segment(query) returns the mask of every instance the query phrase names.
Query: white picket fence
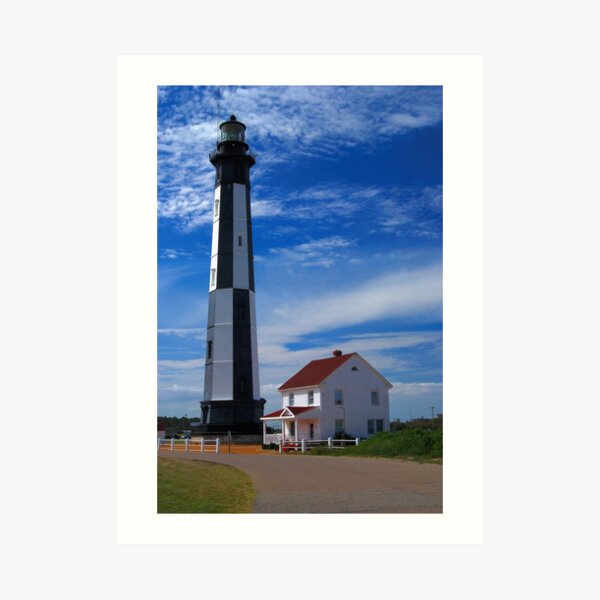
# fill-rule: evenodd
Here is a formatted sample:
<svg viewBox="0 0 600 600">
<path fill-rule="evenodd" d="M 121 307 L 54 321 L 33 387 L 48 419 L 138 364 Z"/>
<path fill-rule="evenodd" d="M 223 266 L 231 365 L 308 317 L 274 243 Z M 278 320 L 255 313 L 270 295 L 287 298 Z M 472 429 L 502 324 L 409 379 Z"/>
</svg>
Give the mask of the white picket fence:
<svg viewBox="0 0 600 600">
<path fill-rule="evenodd" d="M 185 439 L 179 440 L 173 439 L 167 440 L 159 438 L 157 440 L 157 450 L 160 451 L 161 449 L 166 450 L 182 452 L 201 452 L 199 453 L 210 452 L 219 453 L 220 451 L 221 442 L 220 438 L 212 439 L 208 439 L 200 438 L 200 440 L 195 440 Z"/>
<path fill-rule="evenodd" d="M 286 440 L 284 442 L 280 439 L 278 443 L 279 447 L 279 453 L 281 453 L 285 450 L 293 450 L 297 451 L 299 450 L 304 454 L 308 448 L 312 447 L 321 446 L 327 444 L 327 447 L 332 449 L 339 448 L 343 448 L 347 445 L 358 445 L 360 441 L 360 438 L 348 439 L 334 439 L 330 437 L 325 440 L 308 440 L 304 439 L 297 441 Z"/>
</svg>

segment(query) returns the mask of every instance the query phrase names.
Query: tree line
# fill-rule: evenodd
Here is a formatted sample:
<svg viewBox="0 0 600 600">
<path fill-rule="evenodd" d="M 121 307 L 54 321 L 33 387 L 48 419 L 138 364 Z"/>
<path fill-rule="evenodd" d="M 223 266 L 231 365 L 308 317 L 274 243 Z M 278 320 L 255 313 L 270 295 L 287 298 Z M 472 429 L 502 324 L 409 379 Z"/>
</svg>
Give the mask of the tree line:
<svg viewBox="0 0 600 600">
<path fill-rule="evenodd" d="M 420 417 L 405 421 L 401 421 L 400 418 L 390 422 L 390 431 L 397 431 L 419 429 L 432 430 L 443 429 L 443 414 L 437 414 L 435 418 Z"/>
<path fill-rule="evenodd" d="M 415 429 L 427 429 L 434 430 L 443 428 L 443 414 L 437 414 L 435 418 L 420 417 L 405 421 L 398 419 L 391 421 L 390 426 L 390 431 L 397 431 Z M 164 430 L 168 435 L 185 431 L 193 430 L 193 423 L 197 424 L 201 421 L 199 417 L 176 417 L 158 416 L 158 430 Z"/>
</svg>

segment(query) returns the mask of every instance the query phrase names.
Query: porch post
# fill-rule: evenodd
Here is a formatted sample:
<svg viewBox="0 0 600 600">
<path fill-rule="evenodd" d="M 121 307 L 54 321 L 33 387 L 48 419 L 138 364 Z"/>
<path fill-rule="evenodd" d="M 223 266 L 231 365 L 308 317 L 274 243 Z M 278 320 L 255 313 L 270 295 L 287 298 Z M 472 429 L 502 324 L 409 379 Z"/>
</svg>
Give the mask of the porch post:
<svg viewBox="0 0 600 600">
<path fill-rule="evenodd" d="M 266 442 L 266 421 L 263 421 L 263 446 Z"/>
</svg>

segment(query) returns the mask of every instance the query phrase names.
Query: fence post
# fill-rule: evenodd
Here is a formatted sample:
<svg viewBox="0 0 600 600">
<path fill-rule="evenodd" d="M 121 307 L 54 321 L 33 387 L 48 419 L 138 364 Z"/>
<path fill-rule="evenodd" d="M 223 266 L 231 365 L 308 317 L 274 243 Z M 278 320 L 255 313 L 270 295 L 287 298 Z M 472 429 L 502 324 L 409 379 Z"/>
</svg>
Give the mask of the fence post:
<svg viewBox="0 0 600 600">
<path fill-rule="evenodd" d="M 216 453 L 219 453 L 220 443 L 220 438 L 217 438 L 216 441 Z"/>
<path fill-rule="evenodd" d="M 328 437 L 328 447 L 331 448 L 332 448 L 333 444 L 332 443 L 332 438 L 330 437 Z"/>
<path fill-rule="evenodd" d="M 161 440 L 161 438 L 158 438 L 157 450 L 160 450 Z"/>
<path fill-rule="evenodd" d="M 200 439 L 200 452 L 203 453 L 204 453 L 204 439 L 202 436 Z"/>
<path fill-rule="evenodd" d="M 189 440 L 187 437 L 185 440 L 185 452 L 188 452 L 189 450 Z"/>
<path fill-rule="evenodd" d="M 283 445 L 282 439 L 279 439 L 278 444 L 279 448 L 278 449 L 279 454 L 282 454 L 282 443 Z"/>
<path fill-rule="evenodd" d="M 357 446 L 359 444 L 360 440 L 358 437 L 356 438 L 355 439 L 355 445 Z"/>
<path fill-rule="evenodd" d="M 174 444 L 175 440 L 173 437 L 171 440 L 171 446 L 170 450 L 173 451 L 174 451 Z"/>
<path fill-rule="evenodd" d="M 306 441 L 307 440 L 303 439 L 301 441 L 301 452 L 304 453 L 305 453 L 306 449 Z"/>
</svg>

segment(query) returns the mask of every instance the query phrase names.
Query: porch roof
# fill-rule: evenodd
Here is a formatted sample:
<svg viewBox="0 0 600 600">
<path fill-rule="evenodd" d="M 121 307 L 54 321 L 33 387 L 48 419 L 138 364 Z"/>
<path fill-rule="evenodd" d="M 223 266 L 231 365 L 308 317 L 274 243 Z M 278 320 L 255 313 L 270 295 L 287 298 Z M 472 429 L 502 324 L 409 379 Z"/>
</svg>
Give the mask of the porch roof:
<svg viewBox="0 0 600 600">
<path fill-rule="evenodd" d="M 276 420 L 284 418 L 305 418 L 313 417 L 316 415 L 306 414 L 310 411 L 319 411 L 319 406 L 310 406 L 308 407 L 285 407 L 283 408 L 263 416 L 260 420 Z"/>
</svg>

